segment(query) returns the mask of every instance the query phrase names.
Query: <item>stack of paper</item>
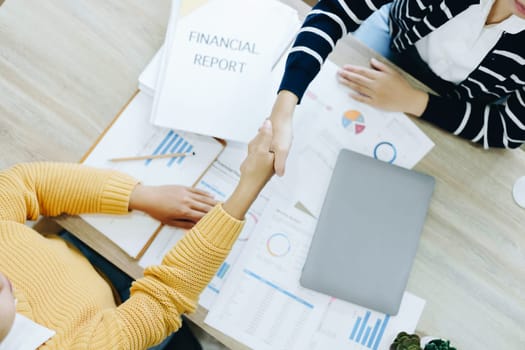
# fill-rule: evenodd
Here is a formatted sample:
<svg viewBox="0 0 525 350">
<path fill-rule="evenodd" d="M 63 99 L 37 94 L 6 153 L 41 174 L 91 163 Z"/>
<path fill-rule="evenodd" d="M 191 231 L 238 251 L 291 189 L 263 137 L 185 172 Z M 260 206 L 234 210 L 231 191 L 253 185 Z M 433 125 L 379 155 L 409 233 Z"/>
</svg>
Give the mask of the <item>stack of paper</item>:
<svg viewBox="0 0 525 350">
<path fill-rule="evenodd" d="M 276 94 L 281 72 L 273 75 L 274 68 L 286 49 L 291 43 L 300 25 L 296 11 L 276 0 L 212 0 L 206 1 L 181 19 L 171 18 L 168 30 L 163 52 L 157 54 L 141 81 L 148 81 L 142 85 L 149 92 L 153 92 L 151 81 L 155 80 L 154 99 L 151 121 L 156 125 L 178 129 L 235 141 L 249 142 L 262 122 L 269 114 Z"/>
</svg>

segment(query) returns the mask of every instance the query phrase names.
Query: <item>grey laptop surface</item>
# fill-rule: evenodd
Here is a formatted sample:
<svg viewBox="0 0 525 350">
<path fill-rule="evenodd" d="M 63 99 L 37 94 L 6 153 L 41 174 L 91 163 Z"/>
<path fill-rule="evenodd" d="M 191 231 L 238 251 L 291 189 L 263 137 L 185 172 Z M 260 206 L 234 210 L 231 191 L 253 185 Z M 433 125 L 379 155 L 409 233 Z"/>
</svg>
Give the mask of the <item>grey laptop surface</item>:
<svg viewBox="0 0 525 350">
<path fill-rule="evenodd" d="M 300 280 L 302 286 L 378 311 L 392 315 L 397 314 L 416 252 L 435 182 L 433 177 L 393 165 L 347 150 L 342 150 L 338 157 Z"/>
</svg>

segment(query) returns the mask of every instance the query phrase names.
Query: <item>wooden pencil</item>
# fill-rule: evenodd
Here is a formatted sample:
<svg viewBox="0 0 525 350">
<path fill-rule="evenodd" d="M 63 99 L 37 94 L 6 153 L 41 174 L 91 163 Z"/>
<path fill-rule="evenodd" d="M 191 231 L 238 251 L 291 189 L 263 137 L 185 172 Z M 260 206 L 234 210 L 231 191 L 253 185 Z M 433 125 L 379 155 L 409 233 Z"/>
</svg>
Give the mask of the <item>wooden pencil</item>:
<svg viewBox="0 0 525 350">
<path fill-rule="evenodd" d="M 190 152 L 186 153 L 173 153 L 154 155 L 136 156 L 124 157 L 114 158 L 110 159 L 110 161 L 115 162 L 127 161 L 144 160 L 153 159 L 172 158 L 181 157 L 194 156 L 196 152 Z"/>
</svg>

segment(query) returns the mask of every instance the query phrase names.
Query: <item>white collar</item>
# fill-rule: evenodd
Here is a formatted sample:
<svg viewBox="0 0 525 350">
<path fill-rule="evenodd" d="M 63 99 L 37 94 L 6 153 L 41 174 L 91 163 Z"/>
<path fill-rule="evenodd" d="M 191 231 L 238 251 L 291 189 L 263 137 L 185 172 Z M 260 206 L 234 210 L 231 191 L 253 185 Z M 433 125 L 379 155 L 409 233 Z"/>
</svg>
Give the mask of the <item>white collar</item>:
<svg viewBox="0 0 525 350">
<path fill-rule="evenodd" d="M 35 350 L 55 335 L 55 331 L 49 329 L 40 325 L 26 317 L 17 313 L 15 319 L 13 326 L 3 341 L 0 342 L 0 350 L 11 350 L 15 349 L 20 350 Z"/>
<path fill-rule="evenodd" d="M 509 17 L 501 22 L 490 25 L 491 27 L 496 26 L 502 30 L 509 33 L 514 34 L 518 33 L 525 30 L 525 19 L 522 18 L 513 14 Z M 480 3 L 481 7 L 487 11 L 487 16 L 495 1 L 496 0 L 481 0 Z"/>
</svg>

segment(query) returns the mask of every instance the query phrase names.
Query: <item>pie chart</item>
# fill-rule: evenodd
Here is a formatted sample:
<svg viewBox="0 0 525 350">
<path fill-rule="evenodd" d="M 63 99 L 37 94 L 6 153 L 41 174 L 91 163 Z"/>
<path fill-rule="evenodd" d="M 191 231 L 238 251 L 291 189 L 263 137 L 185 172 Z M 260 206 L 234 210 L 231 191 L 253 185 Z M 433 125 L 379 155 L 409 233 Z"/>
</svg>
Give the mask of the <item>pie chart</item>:
<svg viewBox="0 0 525 350">
<path fill-rule="evenodd" d="M 290 241 L 286 234 L 282 233 L 275 233 L 267 239 L 266 247 L 269 254 L 274 257 L 282 257 L 288 254 L 289 250 L 290 252 L 291 245 Z"/>
<path fill-rule="evenodd" d="M 365 129 L 365 120 L 363 116 L 359 111 L 355 110 L 348 110 L 343 113 L 342 120 L 342 126 L 346 129 L 350 131 L 355 134 L 361 134 Z"/>
</svg>

